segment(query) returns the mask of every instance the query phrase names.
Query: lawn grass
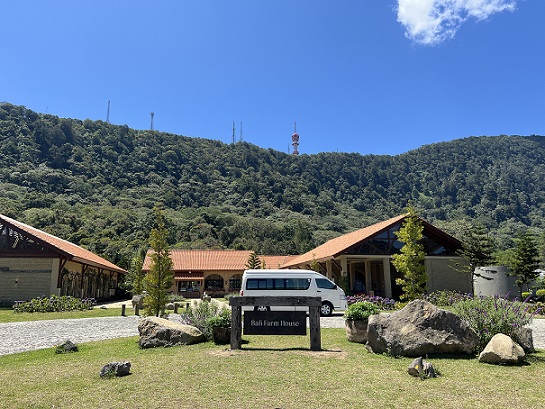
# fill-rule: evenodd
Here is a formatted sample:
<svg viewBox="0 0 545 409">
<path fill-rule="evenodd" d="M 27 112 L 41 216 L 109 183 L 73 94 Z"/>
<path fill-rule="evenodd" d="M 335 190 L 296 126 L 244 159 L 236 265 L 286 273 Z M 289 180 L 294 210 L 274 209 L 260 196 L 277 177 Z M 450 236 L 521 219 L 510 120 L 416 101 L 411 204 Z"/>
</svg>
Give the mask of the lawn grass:
<svg viewBox="0 0 545 409">
<path fill-rule="evenodd" d="M 57 355 L 50 349 L 4 356 L 0 357 L 1 408 L 172 408 L 366 408 L 539 408 L 545 401 L 545 352 L 530 355 L 524 366 L 496 366 L 479 363 L 475 358 L 430 358 L 431 363 L 442 373 L 437 379 L 421 380 L 407 375 L 407 367 L 413 359 L 371 354 L 361 344 L 347 343 L 344 329 L 322 329 L 322 352 L 309 352 L 309 338 L 302 336 L 243 336 L 243 350 L 231 351 L 228 346 L 218 346 L 210 342 L 196 345 L 142 350 L 137 345 L 138 337 L 125 338 L 81 344 L 77 353 Z M 126 360 L 132 362 L 131 375 L 122 378 L 100 379 L 99 370 L 108 362 Z"/>
<path fill-rule="evenodd" d="M 31 321 L 61 319 L 90 318 L 116 316 L 121 316 L 122 308 L 112 308 L 104 309 L 97 307 L 90 310 L 57 312 L 49 312 L 43 313 L 39 312 L 33 313 L 25 313 L 27 312 L 17 313 L 10 308 L 0 308 L 0 323 L 20 322 Z M 125 313 L 126 316 L 134 315 L 134 311 L 130 305 L 127 305 Z"/>
</svg>

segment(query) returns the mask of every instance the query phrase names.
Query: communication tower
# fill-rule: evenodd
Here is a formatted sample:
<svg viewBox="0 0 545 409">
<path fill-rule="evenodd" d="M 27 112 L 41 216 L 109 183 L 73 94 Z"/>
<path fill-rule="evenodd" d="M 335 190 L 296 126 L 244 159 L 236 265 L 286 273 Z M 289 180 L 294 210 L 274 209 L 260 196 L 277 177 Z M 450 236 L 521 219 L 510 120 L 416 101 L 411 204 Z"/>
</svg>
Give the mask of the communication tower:
<svg viewBox="0 0 545 409">
<path fill-rule="evenodd" d="M 299 154 L 298 150 L 299 142 L 299 136 L 296 131 L 296 123 L 294 120 L 294 132 L 292 136 L 292 142 L 293 148 L 292 155 L 298 156 L 297 155 Z"/>
<path fill-rule="evenodd" d="M 110 124 L 110 100 L 108 100 L 107 112 L 106 123 Z"/>
<path fill-rule="evenodd" d="M 232 131 L 232 144 L 235 144 L 235 123 L 233 120 Z"/>
<path fill-rule="evenodd" d="M 150 130 L 154 130 L 154 112 L 151 112 L 150 115 L 151 117 Z"/>
</svg>

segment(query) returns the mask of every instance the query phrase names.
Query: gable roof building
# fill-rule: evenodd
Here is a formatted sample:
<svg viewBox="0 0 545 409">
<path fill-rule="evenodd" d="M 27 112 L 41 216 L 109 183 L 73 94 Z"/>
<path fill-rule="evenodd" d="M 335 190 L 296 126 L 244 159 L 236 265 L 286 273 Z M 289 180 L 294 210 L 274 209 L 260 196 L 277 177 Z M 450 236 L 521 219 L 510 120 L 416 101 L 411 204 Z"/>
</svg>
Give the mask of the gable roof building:
<svg viewBox="0 0 545 409">
<path fill-rule="evenodd" d="M 332 239 L 310 251 L 283 264 L 281 268 L 308 268 L 318 265 L 322 273 L 337 282 L 348 280 L 348 287 L 355 292 L 364 292 L 395 299 L 402 293 L 395 281 L 400 276 L 391 262 L 392 255 L 398 253 L 402 246 L 395 235 L 408 215 L 403 214 Z M 465 292 L 472 292 L 471 277 L 456 270 L 453 264 L 465 262 L 456 253 L 462 246 L 461 242 L 422 219 L 419 219 L 423 225 L 423 242 L 426 252 L 425 265 L 428 276 L 428 292 L 443 289 L 450 289 Z"/>
<path fill-rule="evenodd" d="M 0 303 L 9 304 L 17 300 L 26 300 L 41 296 L 58 295 L 70 295 L 81 298 L 90 297 L 100 299 L 107 299 L 113 297 L 118 291 L 119 279 L 126 271 L 107 260 L 79 246 L 1 214 L 0 215 Z"/>
<path fill-rule="evenodd" d="M 247 250 L 200 250 L 172 249 L 170 253 L 173 264 L 175 282 L 173 292 L 187 298 L 200 297 L 204 294 L 221 296 L 227 293 L 239 292 L 242 276 L 252 252 Z M 268 256 L 260 255 L 259 258 L 266 268 L 279 268 L 284 264 L 290 261 L 294 256 Z M 149 273 L 151 267 L 151 249 L 146 256 L 142 270 Z"/>
</svg>

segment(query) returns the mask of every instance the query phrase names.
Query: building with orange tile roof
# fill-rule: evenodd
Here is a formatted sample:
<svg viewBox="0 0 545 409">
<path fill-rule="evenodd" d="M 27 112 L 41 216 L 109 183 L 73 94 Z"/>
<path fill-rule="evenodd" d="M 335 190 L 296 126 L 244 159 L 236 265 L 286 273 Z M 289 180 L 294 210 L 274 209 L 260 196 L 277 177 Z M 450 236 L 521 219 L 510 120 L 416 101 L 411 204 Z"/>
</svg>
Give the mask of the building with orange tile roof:
<svg viewBox="0 0 545 409">
<path fill-rule="evenodd" d="M 343 277 L 348 280 L 349 289 L 354 292 L 363 292 L 390 298 L 398 298 L 402 292 L 395 280 L 401 276 L 391 262 L 392 255 L 398 253 L 403 244 L 397 240 L 395 233 L 401 226 L 408 214 L 403 214 L 330 240 L 303 255 L 298 256 L 283 264 L 281 268 L 315 268 L 334 281 L 339 282 Z M 467 292 L 472 292 L 471 275 L 457 271 L 454 263 L 465 263 L 456 253 L 462 246 L 461 242 L 422 219 L 420 219 L 423 225 L 423 243 L 426 251 L 425 266 L 428 277 L 427 287 L 429 292 L 446 289 Z"/>
<path fill-rule="evenodd" d="M 196 250 L 172 249 L 170 253 L 173 265 L 175 280 L 173 293 L 189 298 L 201 297 L 205 292 L 212 296 L 222 296 L 228 293 L 239 292 L 242 276 L 252 252 L 247 250 Z M 258 255 L 263 267 L 268 268 L 279 268 L 284 264 L 290 261 L 294 256 L 270 256 Z M 151 249 L 146 256 L 142 269 L 145 273 L 150 271 L 151 265 Z"/>
<path fill-rule="evenodd" d="M 118 283 L 126 271 L 105 259 L 77 245 L 25 224 L 4 215 L 0 214 L 0 304 L 9 305 L 18 300 L 29 300 L 40 296 L 61 295 L 69 295 L 81 298 L 110 299 L 119 293 Z"/>
</svg>

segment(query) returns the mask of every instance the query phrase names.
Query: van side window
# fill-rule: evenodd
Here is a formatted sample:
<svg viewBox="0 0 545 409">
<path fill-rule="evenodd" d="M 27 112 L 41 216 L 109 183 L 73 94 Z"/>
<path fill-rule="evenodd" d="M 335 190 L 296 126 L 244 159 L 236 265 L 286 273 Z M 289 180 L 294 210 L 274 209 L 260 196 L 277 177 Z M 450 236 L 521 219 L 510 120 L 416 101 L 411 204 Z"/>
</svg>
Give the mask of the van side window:
<svg viewBox="0 0 545 409">
<path fill-rule="evenodd" d="M 269 279 L 261 278 L 249 278 L 246 283 L 246 289 L 251 290 L 307 290 L 310 286 L 310 279 L 299 278 L 295 279 L 289 278 L 290 279 L 282 278 Z"/>
<path fill-rule="evenodd" d="M 336 285 L 329 280 L 327 279 L 317 278 L 316 280 L 316 284 L 318 288 L 327 289 L 336 289 Z"/>
</svg>

